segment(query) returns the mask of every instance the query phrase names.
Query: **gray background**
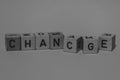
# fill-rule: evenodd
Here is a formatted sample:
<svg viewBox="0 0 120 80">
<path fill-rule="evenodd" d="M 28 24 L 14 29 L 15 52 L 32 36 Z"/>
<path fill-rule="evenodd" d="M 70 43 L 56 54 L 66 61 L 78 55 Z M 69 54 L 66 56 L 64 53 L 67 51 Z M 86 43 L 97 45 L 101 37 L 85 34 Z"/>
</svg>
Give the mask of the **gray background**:
<svg viewBox="0 0 120 80">
<path fill-rule="evenodd" d="M 120 31 L 119 33 L 120 27 L 120 0 L 0 0 L 0 80 L 120 80 L 120 44 L 119 39 Z M 55 51 L 47 50 L 42 51 L 40 50 L 22 51 L 10 52 L 6 52 L 5 49 L 5 45 L 4 34 L 7 33 L 16 33 L 33 32 L 31 33 L 38 32 L 42 32 L 60 31 L 64 33 L 65 34 L 77 34 L 86 35 L 90 34 L 95 35 L 99 35 L 102 33 L 106 32 L 113 33 L 117 35 L 117 41 L 116 39 L 117 46 L 115 50 L 113 52 L 101 51 L 96 55 L 85 55 L 80 52 L 78 54 L 70 53 L 63 52 L 62 50 L 53 50 Z"/>
</svg>

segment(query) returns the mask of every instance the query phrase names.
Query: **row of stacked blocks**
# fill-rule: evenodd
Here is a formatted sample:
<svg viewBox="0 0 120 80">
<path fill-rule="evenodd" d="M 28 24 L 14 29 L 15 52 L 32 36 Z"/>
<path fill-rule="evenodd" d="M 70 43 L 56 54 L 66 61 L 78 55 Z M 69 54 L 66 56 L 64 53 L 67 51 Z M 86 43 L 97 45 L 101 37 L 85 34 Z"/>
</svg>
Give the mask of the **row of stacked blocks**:
<svg viewBox="0 0 120 80">
<path fill-rule="evenodd" d="M 78 36 L 74 35 L 64 36 L 65 35 L 61 32 L 41 32 L 39 33 L 31 33 L 15 34 L 5 34 L 5 41 L 6 49 L 7 51 L 11 51 L 28 50 L 40 50 L 53 49 L 51 50 L 59 49 L 63 49 L 63 51 L 72 53 L 76 53 L 80 51 L 81 50 L 84 52 L 82 53 L 88 54 L 86 53 L 91 54 L 95 54 L 99 52 L 99 50 L 111 51 L 115 49 L 116 43 L 115 45 L 116 41 L 115 43 L 116 35 L 114 34 L 109 34 L 105 33 L 99 36 L 100 37 L 92 36 Z"/>
</svg>

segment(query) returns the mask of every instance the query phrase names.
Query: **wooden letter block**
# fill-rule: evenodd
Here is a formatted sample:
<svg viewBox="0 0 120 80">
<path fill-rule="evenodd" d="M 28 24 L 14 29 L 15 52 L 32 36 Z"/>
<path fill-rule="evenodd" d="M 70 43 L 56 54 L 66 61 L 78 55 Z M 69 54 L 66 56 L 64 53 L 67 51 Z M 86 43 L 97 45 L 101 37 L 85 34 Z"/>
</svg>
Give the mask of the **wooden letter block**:
<svg viewBox="0 0 120 80">
<path fill-rule="evenodd" d="M 82 37 L 79 37 L 74 35 L 70 35 L 70 36 L 65 37 L 64 42 L 64 47 L 63 51 L 65 52 L 76 53 L 81 49 L 83 48 L 79 47 L 82 45 Z"/>
<path fill-rule="evenodd" d="M 36 39 L 36 49 L 39 50 L 49 49 L 49 34 L 48 33 L 44 33 L 40 32 L 41 33 L 35 33 Z"/>
<path fill-rule="evenodd" d="M 89 36 L 84 36 L 83 39 L 83 53 L 86 54 L 94 54 L 98 53 L 99 49 L 98 44 L 99 46 L 98 39 L 98 38 L 94 36 L 94 37 L 91 36 L 87 37 Z"/>
<path fill-rule="evenodd" d="M 20 43 L 21 45 L 20 34 L 6 34 L 5 37 L 6 50 L 9 51 L 16 51 L 21 49 L 21 47 Z"/>
<path fill-rule="evenodd" d="M 21 34 L 21 41 L 22 45 L 20 46 L 22 46 L 22 50 L 31 50 L 35 49 L 35 35 L 32 33 L 23 33 L 25 34 Z"/>
<path fill-rule="evenodd" d="M 99 38 L 99 45 L 100 43 L 99 48 L 100 50 L 111 51 L 113 51 L 114 50 L 116 46 L 116 41 L 115 43 L 116 39 L 116 35 L 112 34 L 109 34 L 106 33 L 102 34 Z"/>
<path fill-rule="evenodd" d="M 50 42 L 50 49 L 63 49 L 63 45 L 64 41 L 63 43 L 64 39 L 64 36 L 62 32 L 51 32 L 50 34 L 49 32 Z"/>
</svg>

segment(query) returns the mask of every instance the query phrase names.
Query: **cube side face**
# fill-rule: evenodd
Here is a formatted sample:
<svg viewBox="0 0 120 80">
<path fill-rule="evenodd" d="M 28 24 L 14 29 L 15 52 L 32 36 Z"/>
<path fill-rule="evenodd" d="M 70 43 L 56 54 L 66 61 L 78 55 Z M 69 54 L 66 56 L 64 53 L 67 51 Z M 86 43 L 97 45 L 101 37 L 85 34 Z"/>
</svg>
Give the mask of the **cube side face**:
<svg viewBox="0 0 120 80">
<path fill-rule="evenodd" d="M 21 50 L 21 40 L 20 36 L 15 36 L 17 37 L 13 36 L 15 37 L 9 36 L 5 36 L 5 42 L 6 50 L 9 51 L 16 51 Z"/>
<path fill-rule="evenodd" d="M 65 52 L 76 53 L 78 52 L 77 45 L 77 40 L 73 39 L 65 39 L 64 42 L 64 47 L 63 51 Z"/>
<path fill-rule="evenodd" d="M 49 36 L 36 36 L 36 49 L 41 50 L 45 49 L 49 49 Z"/>
<path fill-rule="evenodd" d="M 49 45 L 50 47 L 48 48 L 53 49 L 63 49 L 64 37 L 64 35 L 62 34 L 58 35 L 54 35 L 50 34 L 49 37 L 50 39 L 49 40 L 50 44 Z"/>
<path fill-rule="evenodd" d="M 113 51 L 115 49 L 116 45 L 116 35 L 114 35 L 112 39 L 112 50 L 110 51 Z"/>
<path fill-rule="evenodd" d="M 35 48 L 35 36 L 34 35 L 32 36 L 22 36 L 21 39 L 21 47 L 22 45 L 21 49 L 24 50 L 34 50 Z"/>
<path fill-rule="evenodd" d="M 83 53 L 86 54 L 97 54 L 99 50 L 98 49 L 98 39 L 91 39 L 93 40 L 86 39 L 88 40 L 84 39 L 83 49 Z"/>
<path fill-rule="evenodd" d="M 110 51 L 114 50 L 116 46 L 115 39 L 115 34 L 114 36 L 110 36 L 108 37 L 104 36 L 100 36 L 99 41 L 100 39 L 100 47 L 99 45 L 100 50 L 109 51 Z"/>
<path fill-rule="evenodd" d="M 83 50 L 83 37 L 79 37 L 81 38 L 78 38 L 77 43 L 78 50 Z"/>
</svg>

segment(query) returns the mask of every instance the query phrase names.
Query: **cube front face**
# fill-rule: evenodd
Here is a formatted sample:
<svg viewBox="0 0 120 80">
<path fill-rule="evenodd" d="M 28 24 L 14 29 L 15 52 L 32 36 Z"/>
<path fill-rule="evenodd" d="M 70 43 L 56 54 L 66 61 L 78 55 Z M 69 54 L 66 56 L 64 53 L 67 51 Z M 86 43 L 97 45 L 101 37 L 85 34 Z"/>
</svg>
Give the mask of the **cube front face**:
<svg viewBox="0 0 120 80">
<path fill-rule="evenodd" d="M 35 34 L 36 38 L 36 49 L 38 50 L 49 49 L 49 34 L 48 33 L 44 33 L 40 32 L 42 33 L 37 33 Z"/>
<path fill-rule="evenodd" d="M 98 53 L 98 47 L 99 43 L 98 45 L 98 39 L 93 37 L 87 38 L 84 37 L 84 39 L 83 43 L 84 41 L 83 46 L 83 53 L 86 54 L 94 54 Z"/>
<path fill-rule="evenodd" d="M 49 40 L 50 44 L 49 47 L 50 45 L 50 49 L 63 49 L 64 37 L 64 35 L 60 32 L 51 32 L 50 34 L 49 32 L 50 42 Z"/>
<path fill-rule="evenodd" d="M 116 36 L 113 34 L 103 34 L 99 37 L 99 41 L 100 45 L 99 43 L 99 49 L 102 50 L 106 51 L 110 51 L 114 50 L 115 46 L 116 46 L 115 42 Z"/>
<path fill-rule="evenodd" d="M 76 53 L 78 52 L 77 41 L 76 39 L 65 38 L 64 43 L 64 47 L 63 51 L 65 52 Z"/>
<path fill-rule="evenodd" d="M 21 42 L 20 35 L 18 34 L 6 34 L 5 38 L 6 50 L 9 51 L 14 51 L 21 50 Z"/>
<path fill-rule="evenodd" d="M 35 48 L 35 35 L 31 33 L 24 33 L 26 34 L 22 34 L 21 39 L 21 49 L 24 50 L 34 50 Z"/>
</svg>

